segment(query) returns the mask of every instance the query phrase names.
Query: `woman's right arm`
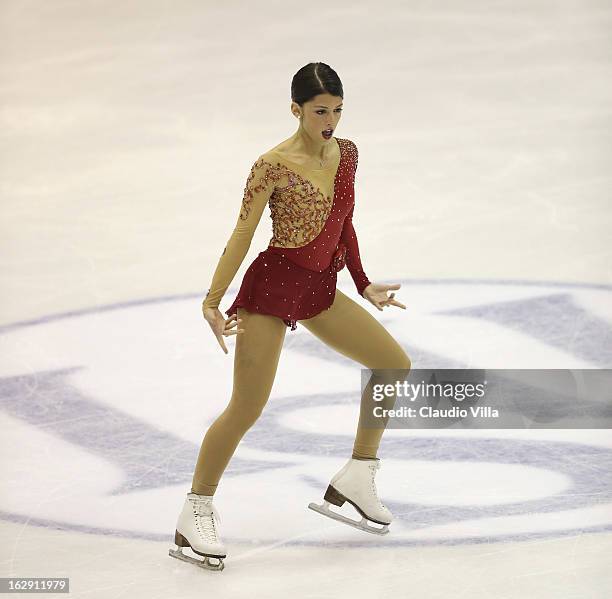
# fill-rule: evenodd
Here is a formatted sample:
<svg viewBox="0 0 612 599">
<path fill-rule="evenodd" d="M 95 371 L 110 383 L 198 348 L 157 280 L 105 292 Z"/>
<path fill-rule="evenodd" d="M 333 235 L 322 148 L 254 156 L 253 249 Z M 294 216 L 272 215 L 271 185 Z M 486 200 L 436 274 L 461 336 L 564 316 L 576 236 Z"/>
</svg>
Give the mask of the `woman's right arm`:
<svg viewBox="0 0 612 599">
<path fill-rule="evenodd" d="M 265 207 L 274 189 L 273 166 L 260 156 L 252 166 L 246 182 L 240 212 L 235 227 L 225 247 L 215 270 L 209 290 L 201 308 L 218 308 L 223 297 L 248 251 L 255 231 Z"/>
</svg>

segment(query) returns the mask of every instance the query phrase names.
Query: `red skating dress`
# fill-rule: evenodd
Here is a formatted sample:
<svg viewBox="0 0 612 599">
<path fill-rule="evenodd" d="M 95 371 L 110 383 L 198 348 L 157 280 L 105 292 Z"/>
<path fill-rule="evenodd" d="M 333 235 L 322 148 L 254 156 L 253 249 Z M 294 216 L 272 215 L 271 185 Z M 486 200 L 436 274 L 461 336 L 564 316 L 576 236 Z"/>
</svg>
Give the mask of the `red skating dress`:
<svg viewBox="0 0 612 599">
<path fill-rule="evenodd" d="M 302 173 L 307 172 L 299 164 L 288 166 L 272 152 L 260 157 L 253 165 L 247 181 L 238 222 L 220 260 L 204 305 L 217 307 L 245 255 L 265 205 L 269 205 L 273 236 L 266 250 L 260 252 L 245 272 L 240 288 L 231 306 L 225 311 L 228 316 L 237 313 L 237 308 L 277 316 L 292 330 L 297 329 L 297 321 L 310 318 L 330 307 L 334 300 L 338 273 L 346 264 L 360 296 L 370 283 L 362 268 L 356 234 L 352 222 L 354 207 L 354 184 L 358 158 L 357 148 L 351 140 L 334 138 L 340 147 L 340 160 L 335 170 L 309 170 L 307 179 Z"/>
</svg>

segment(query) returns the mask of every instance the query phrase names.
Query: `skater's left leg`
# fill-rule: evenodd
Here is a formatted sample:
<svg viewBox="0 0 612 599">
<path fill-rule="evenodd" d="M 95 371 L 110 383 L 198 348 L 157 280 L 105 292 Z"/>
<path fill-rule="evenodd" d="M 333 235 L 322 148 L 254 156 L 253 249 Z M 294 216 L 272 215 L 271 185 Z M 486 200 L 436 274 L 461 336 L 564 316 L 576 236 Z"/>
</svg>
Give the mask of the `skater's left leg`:
<svg viewBox="0 0 612 599">
<path fill-rule="evenodd" d="M 374 407 L 379 406 L 384 409 L 392 409 L 396 400 L 396 394 L 386 397 L 381 401 L 374 401 L 373 386 L 377 384 L 394 384 L 405 379 L 411 366 L 410 359 L 402 347 L 376 318 L 367 310 L 338 289 L 336 289 L 335 299 L 331 307 L 311 318 L 298 321 L 306 328 L 329 346 L 349 358 L 358 362 L 372 371 L 372 375 L 362 395 L 360 407 L 360 415 L 352 457 L 356 459 L 375 459 L 388 419 L 376 419 L 373 426 L 371 414 Z"/>
</svg>

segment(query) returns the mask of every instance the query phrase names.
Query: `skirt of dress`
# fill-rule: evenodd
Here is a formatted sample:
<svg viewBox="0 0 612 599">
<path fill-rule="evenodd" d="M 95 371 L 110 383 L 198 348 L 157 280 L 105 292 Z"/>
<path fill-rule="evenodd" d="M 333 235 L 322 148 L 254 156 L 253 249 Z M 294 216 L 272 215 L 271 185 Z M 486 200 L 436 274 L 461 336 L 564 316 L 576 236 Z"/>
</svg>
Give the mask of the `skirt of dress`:
<svg viewBox="0 0 612 599">
<path fill-rule="evenodd" d="M 247 311 L 277 316 L 293 331 L 297 328 L 297 321 L 310 318 L 332 306 L 335 297 L 338 263 L 330 265 L 326 270 L 319 272 L 301 267 L 283 255 L 283 248 L 269 247 L 258 254 L 245 273 L 239 291 L 231 306 L 226 312 L 228 317 L 237 313 L 237 307 L 244 307 Z"/>
</svg>

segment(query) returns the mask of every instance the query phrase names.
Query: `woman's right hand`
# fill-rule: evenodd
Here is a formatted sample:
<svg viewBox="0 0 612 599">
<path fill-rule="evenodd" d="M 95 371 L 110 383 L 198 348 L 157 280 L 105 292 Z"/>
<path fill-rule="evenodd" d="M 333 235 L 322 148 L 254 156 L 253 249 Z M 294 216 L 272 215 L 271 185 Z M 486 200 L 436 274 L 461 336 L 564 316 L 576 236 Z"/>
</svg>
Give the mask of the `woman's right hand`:
<svg viewBox="0 0 612 599">
<path fill-rule="evenodd" d="M 243 333 L 245 329 L 239 329 L 233 330 L 242 320 L 241 318 L 237 318 L 237 314 L 235 314 L 226 319 L 218 308 L 204 308 L 203 306 L 202 310 L 204 318 L 209 324 L 223 351 L 227 354 L 228 350 L 224 341 L 223 336 L 235 335 L 239 333 Z"/>
</svg>

